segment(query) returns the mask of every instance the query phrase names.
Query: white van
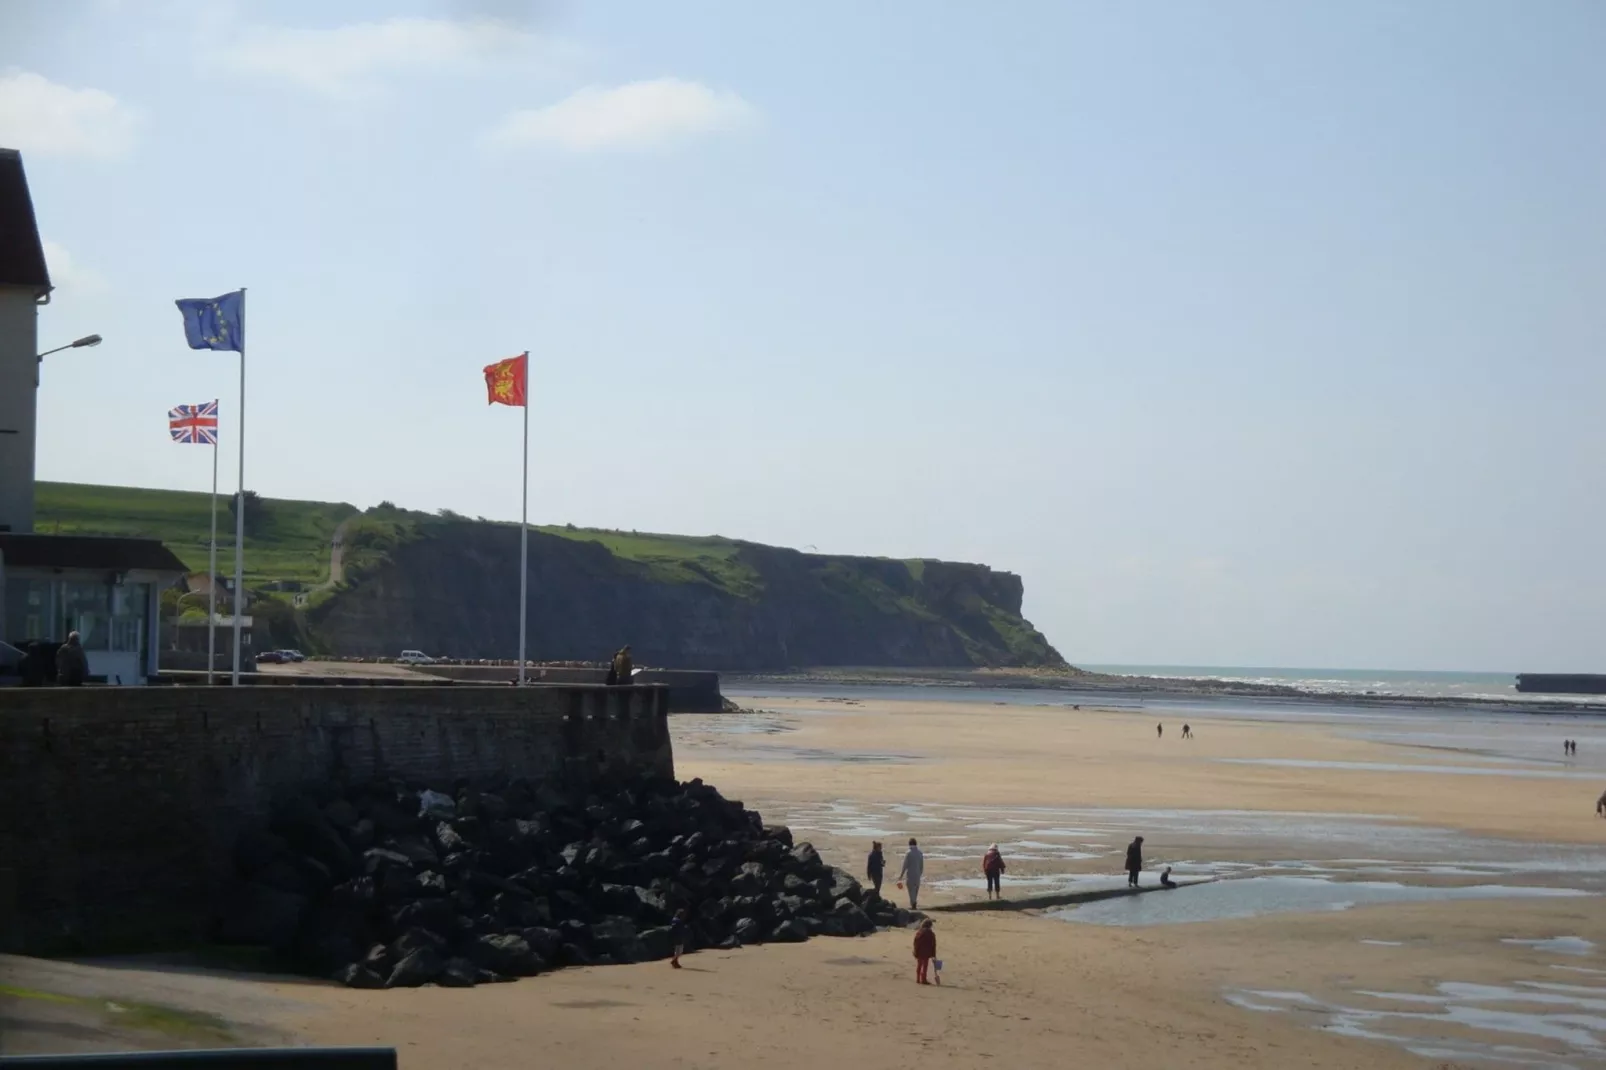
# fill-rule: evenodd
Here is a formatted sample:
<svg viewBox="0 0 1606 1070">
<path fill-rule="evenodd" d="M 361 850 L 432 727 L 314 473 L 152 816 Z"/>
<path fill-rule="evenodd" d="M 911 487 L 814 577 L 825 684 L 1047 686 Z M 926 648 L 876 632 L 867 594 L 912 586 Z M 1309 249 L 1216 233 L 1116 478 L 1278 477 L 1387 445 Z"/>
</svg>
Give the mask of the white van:
<svg viewBox="0 0 1606 1070">
<path fill-rule="evenodd" d="M 403 650 L 396 660 L 398 664 L 419 665 L 433 664 L 435 660 L 418 650 Z"/>
</svg>

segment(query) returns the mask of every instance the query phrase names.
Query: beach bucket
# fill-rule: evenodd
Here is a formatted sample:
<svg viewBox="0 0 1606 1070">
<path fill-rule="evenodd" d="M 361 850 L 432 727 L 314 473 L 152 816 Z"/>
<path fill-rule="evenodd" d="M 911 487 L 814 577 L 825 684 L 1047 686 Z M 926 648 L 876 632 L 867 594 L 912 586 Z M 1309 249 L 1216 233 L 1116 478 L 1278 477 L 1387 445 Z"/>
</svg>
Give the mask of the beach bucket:
<svg viewBox="0 0 1606 1070">
<path fill-rule="evenodd" d="M 943 968 L 943 962 L 939 959 L 933 959 L 933 966 L 939 973 Z"/>
</svg>

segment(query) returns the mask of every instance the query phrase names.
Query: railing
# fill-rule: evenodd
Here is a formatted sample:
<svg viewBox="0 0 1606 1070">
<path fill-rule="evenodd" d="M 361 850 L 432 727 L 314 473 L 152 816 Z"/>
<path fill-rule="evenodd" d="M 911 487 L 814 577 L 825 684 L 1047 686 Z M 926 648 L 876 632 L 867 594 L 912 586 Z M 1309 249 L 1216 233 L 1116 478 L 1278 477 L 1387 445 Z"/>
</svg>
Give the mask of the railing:
<svg viewBox="0 0 1606 1070">
<path fill-rule="evenodd" d="M 320 1070 L 397 1070 L 397 1054 L 393 1048 L 244 1048 L 234 1049 L 19 1056 L 0 1056 L 0 1070 L 20 1070 L 24 1068 L 52 1068 L 56 1070 L 73 1070 L 78 1067 L 111 1070 L 128 1067 L 143 1070 L 300 1070 L 305 1067 Z"/>
</svg>

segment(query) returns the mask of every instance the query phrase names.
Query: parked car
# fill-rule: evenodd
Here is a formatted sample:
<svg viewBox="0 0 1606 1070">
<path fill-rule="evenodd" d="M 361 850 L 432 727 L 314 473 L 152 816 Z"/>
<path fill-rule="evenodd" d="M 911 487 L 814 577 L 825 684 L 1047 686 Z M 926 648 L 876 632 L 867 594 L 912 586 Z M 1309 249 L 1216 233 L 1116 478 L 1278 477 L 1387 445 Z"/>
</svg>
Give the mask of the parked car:
<svg viewBox="0 0 1606 1070">
<path fill-rule="evenodd" d="M 286 649 L 278 652 L 289 662 L 303 662 L 307 660 L 305 655 L 298 650 L 292 649 Z"/>
<path fill-rule="evenodd" d="M 256 655 L 255 660 L 257 664 L 283 664 L 290 660 L 282 651 L 272 650 L 262 652 Z"/>
<path fill-rule="evenodd" d="M 396 660 L 398 664 L 419 665 L 425 665 L 434 664 L 435 659 L 418 650 L 403 650 Z"/>
</svg>

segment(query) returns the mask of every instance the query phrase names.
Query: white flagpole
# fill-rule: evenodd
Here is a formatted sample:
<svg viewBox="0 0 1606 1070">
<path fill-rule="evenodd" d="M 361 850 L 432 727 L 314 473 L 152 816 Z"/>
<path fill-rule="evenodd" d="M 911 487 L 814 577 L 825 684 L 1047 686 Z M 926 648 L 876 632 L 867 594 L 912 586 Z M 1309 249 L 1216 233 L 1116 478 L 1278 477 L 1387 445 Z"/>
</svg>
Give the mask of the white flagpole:
<svg viewBox="0 0 1606 1070">
<path fill-rule="evenodd" d="M 212 468 L 211 531 L 209 551 L 209 590 L 208 641 L 207 645 L 208 661 L 206 681 L 208 686 L 214 684 L 216 623 L 217 551 L 217 512 L 219 453 L 219 436 L 215 435 Z"/>
<path fill-rule="evenodd" d="M 233 614 L 233 651 L 232 686 L 240 686 L 242 633 L 241 617 L 244 597 L 243 580 L 243 548 L 245 501 L 244 456 L 245 368 L 245 351 L 242 328 L 239 351 L 240 389 L 238 435 L 238 490 L 236 504 L 236 533 Z M 241 320 L 245 296 L 245 288 L 241 286 Z"/>
<path fill-rule="evenodd" d="M 523 686 L 526 682 L 526 670 L 528 539 L 528 524 L 527 515 L 528 493 L 529 370 L 528 365 L 528 351 L 524 351 L 524 379 L 525 393 L 523 411 L 523 470 L 521 508 L 521 562 L 519 588 L 520 594 L 520 606 L 518 655 L 519 661 L 518 683 Z"/>
</svg>

